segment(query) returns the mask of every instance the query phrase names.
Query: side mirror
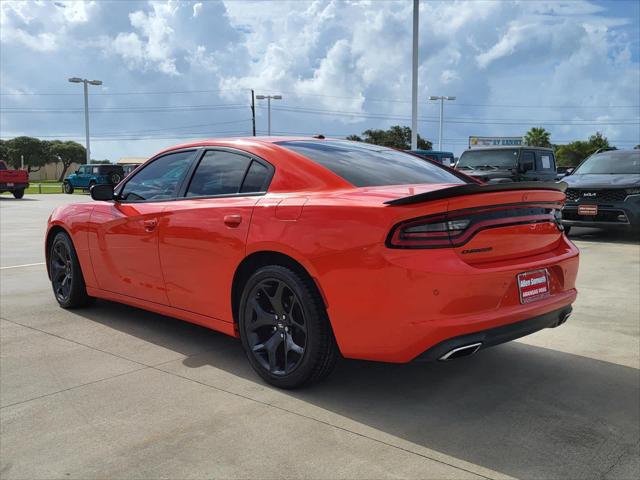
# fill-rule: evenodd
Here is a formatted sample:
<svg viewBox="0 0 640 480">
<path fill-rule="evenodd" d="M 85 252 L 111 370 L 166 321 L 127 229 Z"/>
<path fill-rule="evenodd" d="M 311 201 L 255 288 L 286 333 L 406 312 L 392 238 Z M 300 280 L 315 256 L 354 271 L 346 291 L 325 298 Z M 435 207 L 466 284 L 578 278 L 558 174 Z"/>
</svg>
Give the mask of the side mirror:
<svg viewBox="0 0 640 480">
<path fill-rule="evenodd" d="M 90 191 L 91 197 L 93 200 L 100 201 L 109 201 L 114 200 L 114 193 L 113 186 L 106 184 L 99 184 L 93 186 Z"/>
<path fill-rule="evenodd" d="M 520 165 L 520 171 L 521 173 L 525 173 L 534 169 L 534 163 L 532 162 L 525 162 Z"/>
</svg>

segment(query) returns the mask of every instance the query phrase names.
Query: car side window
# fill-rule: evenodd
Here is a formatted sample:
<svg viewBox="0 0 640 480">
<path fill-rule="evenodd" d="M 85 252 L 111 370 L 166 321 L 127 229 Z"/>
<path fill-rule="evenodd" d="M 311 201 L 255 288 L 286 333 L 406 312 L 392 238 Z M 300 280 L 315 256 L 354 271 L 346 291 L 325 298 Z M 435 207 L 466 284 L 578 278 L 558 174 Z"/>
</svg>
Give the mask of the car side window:
<svg viewBox="0 0 640 480">
<path fill-rule="evenodd" d="M 555 160 L 552 152 L 538 151 L 536 155 L 536 170 L 546 172 L 555 171 Z"/>
<path fill-rule="evenodd" d="M 85 173 L 85 168 L 84 166 L 80 166 L 78 169 L 77 174 L 81 175 Z"/>
<path fill-rule="evenodd" d="M 262 192 L 266 191 L 267 186 L 267 182 L 269 178 L 269 169 L 264 165 L 254 160 L 251 164 L 242 184 L 240 191 L 240 193 Z"/>
<path fill-rule="evenodd" d="M 93 175 L 98 175 L 99 173 L 99 167 L 93 167 L 92 172 Z"/>
<path fill-rule="evenodd" d="M 194 155 L 194 151 L 186 151 L 182 152 L 171 153 L 158 158 L 145 165 L 145 167 L 134 172 L 124 186 L 119 195 L 121 200 L 130 201 L 159 200 L 173 198 L 177 195 L 178 189 Z"/>
<path fill-rule="evenodd" d="M 225 151 L 210 150 L 205 153 L 200 162 L 192 178 L 186 193 L 187 197 L 200 196 L 212 196 L 239 193 L 243 179 L 252 160 L 246 156 Z"/>
</svg>

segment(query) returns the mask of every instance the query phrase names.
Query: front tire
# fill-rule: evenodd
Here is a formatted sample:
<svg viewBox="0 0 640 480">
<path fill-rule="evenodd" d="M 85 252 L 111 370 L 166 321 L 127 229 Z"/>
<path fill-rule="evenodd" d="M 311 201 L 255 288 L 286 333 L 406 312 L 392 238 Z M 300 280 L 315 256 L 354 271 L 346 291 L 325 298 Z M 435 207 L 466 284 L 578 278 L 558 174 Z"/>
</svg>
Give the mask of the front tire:
<svg viewBox="0 0 640 480">
<path fill-rule="evenodd" d="M 87 293 L 84 280 L 77 255 L 71 239 L 66 232 L 59 232 L 55 236 L 50 248 L 48 256 L 50 277 L 55 297 L 61 307 L 68 309 L 75 308 L 87 305 L 92 299 Z"/>
<path fill-rule="evenodd" d="M 239 326 L 243 347 L 250 363 L 254 369 L 265 381 L 279 388 L 291 389 L 315 383 L 329 375 L 335 366 L 339 353 L 322 299 L 312 281 L 283 266 L 274 265 L 260 268 L 247 281 L 241 298 L 239 312 Z"/>
<path fill-rule="evenodd" d="M 12 192 L 15 199 L 19 199 L 23 198 L 24 194 L 24 189 L 19 189 L 21 190 L 15 190 Z"/>
<path fill-rule="evenodd" d="M 65 194 L 73 194 L 74 190 L 73 186 L 68 182 L 64 182 L 63 186 Z"/>
</svg>

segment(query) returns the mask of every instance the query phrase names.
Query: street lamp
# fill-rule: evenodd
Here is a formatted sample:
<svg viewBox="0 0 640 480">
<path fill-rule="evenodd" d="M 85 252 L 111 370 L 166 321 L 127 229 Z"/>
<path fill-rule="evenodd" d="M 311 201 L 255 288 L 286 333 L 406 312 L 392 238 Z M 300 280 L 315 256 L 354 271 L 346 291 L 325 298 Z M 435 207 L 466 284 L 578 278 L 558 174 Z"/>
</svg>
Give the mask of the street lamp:
<svg viewBox="0 0 640 480">
<path fill-rule="evenodd" d="M 86 144 L 86 163 L 89 164 L 91 159 L 90 148 L 89 121 L 88 108 L 88 84 L 97 86 L 102 85 L 102 81 L 98 80 L 90 80 L 84 79 L 77 77 L 73 77 L 68 79 L 69 82 L 74 83 L 83 83 L 84 91 L 84 102 L 85 122 Z"/>
<path fill-rule="evenodd" d="M 256 99 L 261 100 L 267 99 L 268 105 L 268 136 L 271 136 L 271 100 L 281 100 L 283 96 L 279 95 L 256 95 Z"/>
<path fill-rule="evenodd" d="M 439 135 L 438 150 L 442 152 L 443 129 L 443 118 L 444 100 L 456 100 L 456 96 L 430 96 L 428 100 L 440 100 L 440 110 L 439 131 Z"/>
</svg>

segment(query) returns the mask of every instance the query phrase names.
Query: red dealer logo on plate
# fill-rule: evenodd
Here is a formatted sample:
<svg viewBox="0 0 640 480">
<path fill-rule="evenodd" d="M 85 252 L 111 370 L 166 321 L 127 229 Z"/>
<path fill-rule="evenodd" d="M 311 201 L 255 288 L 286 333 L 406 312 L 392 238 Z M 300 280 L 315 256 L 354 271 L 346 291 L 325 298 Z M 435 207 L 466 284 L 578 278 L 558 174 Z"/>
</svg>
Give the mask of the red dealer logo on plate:
<svg viewBox="0 0 640 480">
<path fill-rule="evenodd" d="M 546 269 L 539 270 L 521 273 L 517 276 L 518 286 L 520 297 L 520 302 L 524 304 L 544 298 L 550 294 L 549 287 L 548 273 Z"/>
</svg>

